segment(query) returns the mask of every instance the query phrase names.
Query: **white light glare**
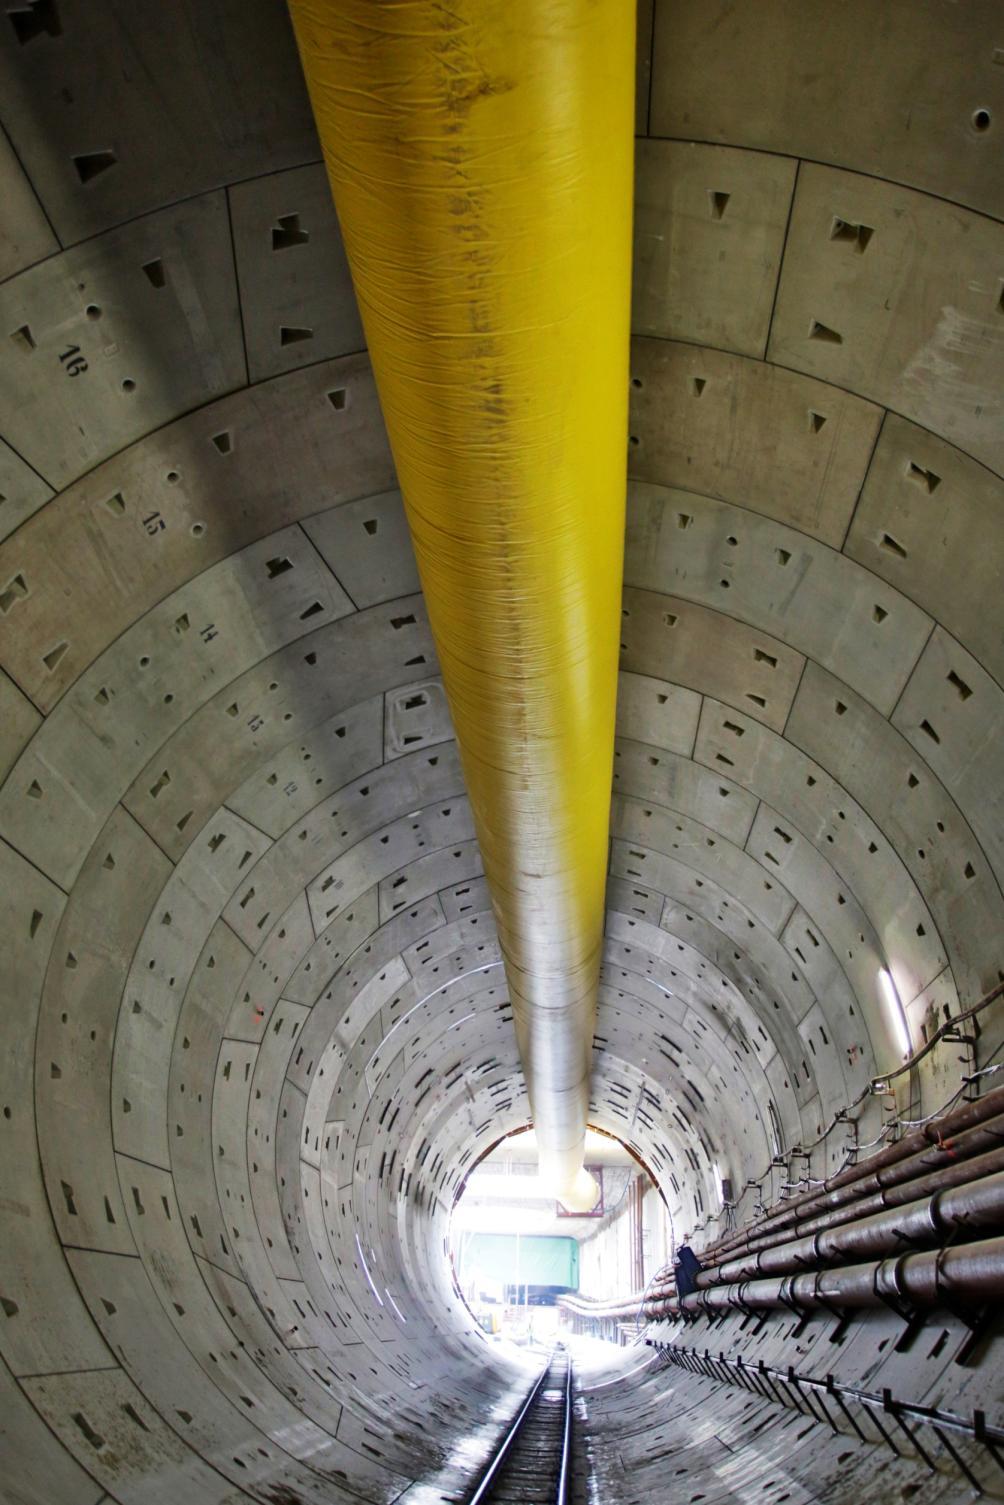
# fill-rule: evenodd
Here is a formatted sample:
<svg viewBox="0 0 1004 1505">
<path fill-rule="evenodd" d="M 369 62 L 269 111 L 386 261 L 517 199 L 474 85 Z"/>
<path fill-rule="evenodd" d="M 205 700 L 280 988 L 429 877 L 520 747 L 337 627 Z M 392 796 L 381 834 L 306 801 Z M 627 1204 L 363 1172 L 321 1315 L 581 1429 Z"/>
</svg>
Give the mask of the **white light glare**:
<svg viewBox="0 0 1004 1505">
<path fill-rule="evenodd" d="M 384 1303 L 371 1276 L 363 1251 L 358 1234 L 356 1234 L 355 1239 L 359 1260 L 367 1281 L 378 1304 L 383 1307 Z"/>
<path fill-rule="evenodd" d="M 389 1290 L 389 1288 L 385 1288 L 385 1293 L 393 1309 L 399 1318 L 403 1325 L 408 1321 L 401 1311 Z"/>
<path fill-rule="evenodd" d="M 905 1056 L 910 1054 L 912 1046 L 905 1012 L 890 972 L 882 967 L 878 973 L 878 979 L 894 1036 L 901 1054 Z"/>
</svg>

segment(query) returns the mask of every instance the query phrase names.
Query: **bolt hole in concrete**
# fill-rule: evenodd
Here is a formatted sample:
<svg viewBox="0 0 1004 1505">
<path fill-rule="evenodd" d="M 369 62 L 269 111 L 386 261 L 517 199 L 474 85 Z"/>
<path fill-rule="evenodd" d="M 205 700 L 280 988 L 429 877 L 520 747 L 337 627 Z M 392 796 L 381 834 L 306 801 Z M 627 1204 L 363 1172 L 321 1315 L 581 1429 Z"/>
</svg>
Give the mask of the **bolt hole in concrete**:
<svg viewBox="0 0 1004 1505">
<path fill-rule="evenodd" d="M 588 1215 L 570 1215 L 539 1178 L 536 1140 L 532 1129 L 509 1134 L 489 1148 L 468 1175 L 452 1211 L 448 1241 L 449 1258 L 461 1293 L 488 1342 L 505 1349 L 550 1351 L 555 1341 L 585 1340 L 586 1344 L 618 1344 L 635 1314 L 618 1310 L 619 1304 L 639 1293 L 670 1258 L 671 1234 L 664 1204 L 646 1167 L 616 1137 L 591 1129 L 587 1132 L 585 1162 L 601 1188 L 597 1205 Z"/>
<path fill-rule="evenodd" d="M 971 119 L 974 130 L 981 133 L 987 131 L 990 127 L 992 123 L 992 115 L 990 110 L 985 107 L 979 107 L 973 113 Z"/>
</svg>

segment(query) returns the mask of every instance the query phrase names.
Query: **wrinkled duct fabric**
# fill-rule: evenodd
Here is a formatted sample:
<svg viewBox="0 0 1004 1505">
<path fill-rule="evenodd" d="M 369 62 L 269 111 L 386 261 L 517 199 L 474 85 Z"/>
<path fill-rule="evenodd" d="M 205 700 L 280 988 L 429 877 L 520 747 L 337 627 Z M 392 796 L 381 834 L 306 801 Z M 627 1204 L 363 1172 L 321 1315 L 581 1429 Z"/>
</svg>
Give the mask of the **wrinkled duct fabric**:
<svg viewBox="0 0 1004 1505">
<path fill-rule="evenodd" d="M 292 15 L 406 505 L 496 916 L 544 1173 L 567 1206 L 591 1206 L 595 1191 L 581 1163 L 603 917 L 613 744 L 624 523 L 633 129 L 634 10 L 615 0 L 412 0 L 291 0 Z"/>
</svg>

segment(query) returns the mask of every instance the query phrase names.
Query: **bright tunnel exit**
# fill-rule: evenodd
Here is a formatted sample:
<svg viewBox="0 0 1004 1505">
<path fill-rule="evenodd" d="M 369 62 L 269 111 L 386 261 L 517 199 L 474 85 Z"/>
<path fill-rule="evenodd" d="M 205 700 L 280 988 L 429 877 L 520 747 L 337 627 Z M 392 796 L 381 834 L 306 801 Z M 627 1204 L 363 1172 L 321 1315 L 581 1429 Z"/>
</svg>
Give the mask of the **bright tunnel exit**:
<svg viewBox="0 0 1004 1505">
<path fill-rule="evenodd" d="M 587 1131 L 585 1163 L 600 1188 L 596 1206 L 587 1214 L 571 1212 L 550 1196 L 539 1174 L 537 1140 L 532 1129 L 517 1131 L 498 1142 L 472 1169 L 453 1208 L 448 1244 L 450 1261 L 459 1290 L 483 1333 L 493 1342 L 524 1347 L 548 1346 L 573 1331 L 619 1343 L 633 1340 L 632 1300 L 639 1302 L 649 1281 L 672 1257 L 672 1232 L 666 1206 L 644 1165 L 616 1138 L 592 1128 Z M 625 1312 L 619 1321 L 605 1316 L 612 1305 Z"/>
</svg>

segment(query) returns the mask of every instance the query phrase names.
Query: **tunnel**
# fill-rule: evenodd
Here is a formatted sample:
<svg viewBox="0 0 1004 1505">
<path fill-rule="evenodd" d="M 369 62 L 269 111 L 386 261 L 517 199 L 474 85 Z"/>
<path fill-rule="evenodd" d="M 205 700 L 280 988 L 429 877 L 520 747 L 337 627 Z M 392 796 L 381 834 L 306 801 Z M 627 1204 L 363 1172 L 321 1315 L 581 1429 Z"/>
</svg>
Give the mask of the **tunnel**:
<svg viewBox="0 0 1004 1505">
<path fill-rule="evenodd" d="M 289 13 L 281 0 L 4 0 L 0 29 L 0 902 L 3 943 L 0 1498 L 15 1505 L 464 1504 L 536 1377 L 540 1362 L 486 1341 L 447 1257 L 451 1213 L 482 1156 L 533 1121 L 499 931 L 384 418 Z M 658 1191 L 673 1254 L 645 1286 L 569 1316 L 568 1335 L 630 1317 L 633 1331 L 574 1380 L 575 1499 L 589 1505 L 841 1505 L 1004 1498 L 1004 1356 L 996 1328 L 1004 1284 L 1004 689 L 1004 25 L 992 0 L 638 0 L 625 525 L 603 934 L 588 1090 L 589 1127 L 619 1141 Z M 580 0 L 631 28 L 630 0 Z"/>
</svg>

